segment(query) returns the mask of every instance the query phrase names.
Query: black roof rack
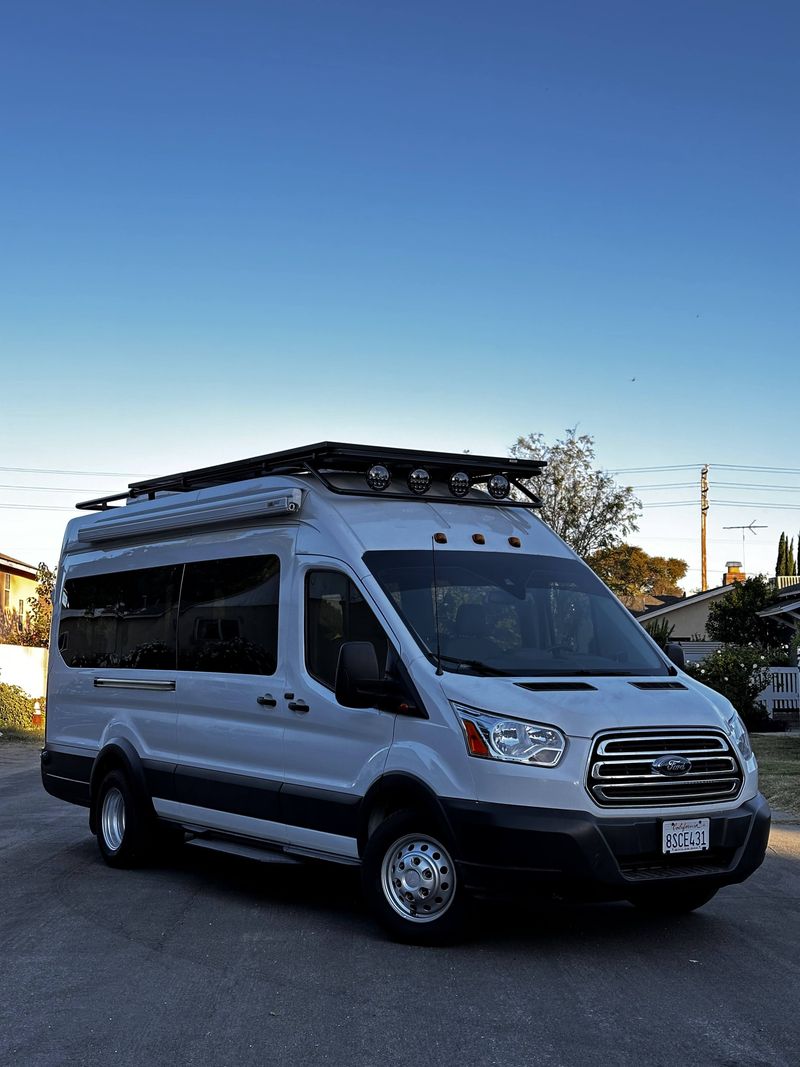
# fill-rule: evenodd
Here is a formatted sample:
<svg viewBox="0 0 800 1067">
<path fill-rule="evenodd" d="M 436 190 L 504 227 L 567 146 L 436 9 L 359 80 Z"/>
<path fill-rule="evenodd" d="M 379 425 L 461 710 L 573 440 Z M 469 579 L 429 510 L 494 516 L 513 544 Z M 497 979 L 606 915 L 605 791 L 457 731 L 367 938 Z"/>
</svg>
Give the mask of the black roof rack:
<svg viewBox="0 0 800 1067">
<path fill-rule="evenodd" d="M 405 476 L 418 466 L 425 469 L 432 475 L 448 478 L 455 471 L 467 472 L 472 486 L 486 483 L 494 474 L 504 474 L 525 499 L 480 499 L 428 493 L 422 496 L 408 492 L 393 491 L 380 494 L 382 499 L 410 499 L 457 503 L 535 508 L 542 503 L 521 480 L 541 475 L 545 461 L 436 452 L 332 442 L 321 443 L 131 483 L 128 491 L 78 503 L 79 510 L 106 510 L 113 502 L 144 497 L 154 499 L 159 492 L 185 492 L 270 475 L 309 473 L 316 477 L 332 492 L 348 495 L 379 496 L 377 492 L 368 488 L 361 489 L 333 484 L 330 475 L 365 474 L 375 464 L 385 464 L 394 474 Z"/>
</svg>

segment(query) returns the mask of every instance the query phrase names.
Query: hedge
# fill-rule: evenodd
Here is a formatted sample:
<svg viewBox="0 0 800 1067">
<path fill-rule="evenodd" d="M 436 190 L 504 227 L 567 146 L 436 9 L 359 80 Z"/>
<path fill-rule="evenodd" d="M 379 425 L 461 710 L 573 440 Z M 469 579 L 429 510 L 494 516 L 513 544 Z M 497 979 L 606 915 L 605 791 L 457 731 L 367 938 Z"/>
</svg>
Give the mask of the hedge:
<svg viewBox="0 0 800 1067">
<path fill-rule="evenodd" d="M 44 700 L 38 701 L 42 712 L 41 716 L 34 717 L 35 700 L 27 695 L 20 687 L 0 682 L 0 730 L 28 730 L 42 728 L 44 720 Z"/>
</svg>

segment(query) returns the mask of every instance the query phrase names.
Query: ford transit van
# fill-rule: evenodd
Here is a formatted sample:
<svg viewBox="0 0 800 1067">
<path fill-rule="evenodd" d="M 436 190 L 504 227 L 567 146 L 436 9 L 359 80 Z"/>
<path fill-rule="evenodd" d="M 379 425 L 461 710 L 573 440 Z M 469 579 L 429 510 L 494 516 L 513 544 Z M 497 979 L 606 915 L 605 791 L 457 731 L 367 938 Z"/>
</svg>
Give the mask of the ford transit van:
<svg viewBox="0 0 800 1067">
<path fill-rule="evenodd" d="M 365 895 L 377 919 L 397 939 L 436 943 L 456 936 L 474 894 L 530 897 L 541 892 L 622 901 L 668 913 L 697 909 L 724 886 L 745 880 L 763 860 L 770 822 L 746 728 L 728 701 L 679 670 L 586 565 L 540 520 L 532 488 L 543 463 L 325 443 L 136 483 L 121 495 L 86 502 L 66 530 L 56 585 L 42 777 L 49 794 L 86 807 L 102 858 L 115 868 L 135 864 L 164 842 L 300 862 L 310 858 L 361 867 Z"/>
</svg>

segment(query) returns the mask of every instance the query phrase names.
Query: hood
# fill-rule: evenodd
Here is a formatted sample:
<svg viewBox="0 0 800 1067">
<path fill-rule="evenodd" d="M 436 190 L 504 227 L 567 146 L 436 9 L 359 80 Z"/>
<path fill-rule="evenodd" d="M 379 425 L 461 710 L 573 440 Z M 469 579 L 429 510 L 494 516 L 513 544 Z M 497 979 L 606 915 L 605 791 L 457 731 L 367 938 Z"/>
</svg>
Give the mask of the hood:
<svg viewBox="0 0 800 1067">
<path fill-rule="evenodd" d="M 650 728 L 715 727 L 724 730 L 733 709 L 722 696 L 682 674 L 668 678 L 591 677 L 574 679 L 477 677 L 469 675 L 446 674 L 439 680 L 445 698 L 482 710 L 556 726 L 569 736 L 589 738 L 606 729 L 627 728 Z M 528 690 L 525 685 L 553 687 L 546 689 Z M 683 688 L 652 688 L 666 683 Z"/>
</svg>

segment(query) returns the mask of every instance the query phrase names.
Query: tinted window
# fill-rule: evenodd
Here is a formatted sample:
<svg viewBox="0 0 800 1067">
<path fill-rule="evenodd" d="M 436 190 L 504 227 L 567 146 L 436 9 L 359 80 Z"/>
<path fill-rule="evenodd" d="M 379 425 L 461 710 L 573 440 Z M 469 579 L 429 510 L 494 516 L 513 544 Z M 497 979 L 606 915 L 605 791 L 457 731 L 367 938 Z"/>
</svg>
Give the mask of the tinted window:
<svg viewBox="0 0 800 1067">
<path fill-rule="evenodd" d="M 669 669 L 640 627 L 587 566 L 573 559 L 510 553 L 437 551 L 435 584 L 431 551 L 368 552 L 363 558 L 401 614 L 424 651 L 434 660 L 440 647 L 445 670 L 516 675 L 580 675 L 584 674 L 665 675 Z"/>
<path fill-rule="evenodd" d="M 378 663 L 382 668 L 386 664 L 388 644 L 384 631 L 355 585 L 347 576 L 335 571 L 318 570 L 309 572 L 306 579 L 306 664 L 309 674 L 329 687 L 334 689 L 339 650 L 344 641 L 368 641 L 375 647 Z"/>
<path fill-rule="evenodd" d="M 181 566 L 136 570 L 71 579 L 64 583 L 59 630 L 59 648 L 66 663 L 73 667 L 116 667 L 140 669 L 174 669 L 176 656 L 175 623 Z"/>
<path fill-rule="evenodd" d="M 279 559 L 275 556 L 256 556 L 186 564 L 178 625 L 178 668 L 183 670 L 266 675 L 275 673 L 277 662 L 279 580 Z"/>
</svg>

